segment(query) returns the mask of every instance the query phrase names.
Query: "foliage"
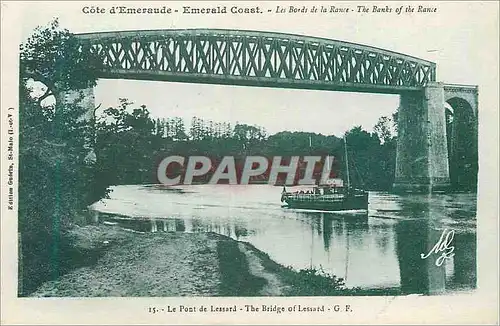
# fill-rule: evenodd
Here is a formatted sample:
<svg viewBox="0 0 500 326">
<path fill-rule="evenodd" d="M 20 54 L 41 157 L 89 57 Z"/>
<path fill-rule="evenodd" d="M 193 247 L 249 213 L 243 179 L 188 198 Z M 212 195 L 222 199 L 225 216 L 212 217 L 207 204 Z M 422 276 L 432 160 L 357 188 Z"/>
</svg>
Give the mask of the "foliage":
<svg viewBox="0 0 500 326">
<path fill-rule="evenodd" d="M 394 121 L 394 117 L 392 118 L 387 117 L 385 116 L 381 116 L 378 121 L 374 127 L 374 133 L 378 136 L 382 143 L 388 142 L 389 141 L 393 138 L 396 133 L 396 125 Z"/>
<path fill-rule="evenodd" d="M 89 139 L 93 139 L 92 122 L 81 118 L 87 109 L 78 106 L 78 99 L 73 103 L 57 103 L 51 106 L 42 106 L 41 101 L 57 91 L 78 89 L 85 85 L 95 85 L 95 72 L 92 63 L 80 55 L 75 39 L 67 31 L 58 29 L 57 21 L 53 21 L 48 28 L 37 28 L 35 32 L 21 48 L 19 93 L 20 97 L 19 150 L 19 229 L 21 245 L 20 260 L 20 295 L 28 293 L 44 280 L 57 277 L 64 271 L 64 255 L 66 242 L 64 231 L 86 207 L 107 194 L 107 186 L 100 177 L 101 170 L 89 158 L 91 154 Z M 42 97 L 34 98 L 28 83 L 31 78 L 46 83 L 47 91 Z"/>
<path fill-rule="evenodd" d="M 59 28 L 59 24 L 57 18 L 50 23 L 48 27 L 37 27 L 29 38 L 20 47 L 20 62 L 22 78 L 31 78 L 43 82 L 48 88 L 48 92 L 53 92 L 57 89 L 63 90 L 72 89 L 83 89 L 91 86 L 95 86 L 97 78 L 97 73 L 102 67 L 102 60 L 96 55 L 88 55 L 87 51 L 81 51 L 79 42 L 68 30 Z"/>
<path fill-rule="evenodd" d="M 144 183 L 150 181 L 153 174 L 155 158 L 162 147 L 161 141 L 164 134 L 158 132 L 158 127 L 145 106 L 141 106 L 137 108 L 129 109 L 134 104 L 125 99 L 120 99 L 120 105 L 115 108 L 111 107 L 106 109 L 98 119 L 96 125 L 96 141 L 95 148 L 99 163 L 105 173 L 106 177 L 111 184 L 134 183 Z"/>
<path fill-rule="evenodd" d="M 345 289 L 345 283 L 343 278 L 338 278 L 337 276 L 326 273 L 322 268 L 317 269 L 315 268 L 309 268 L 307 269 L 303 269 L 299 270 L 298 274 L 300 279 L 313 283 L 315 287 L 319 289 L 330 290 L 328 291 L 335 290 L 340 290 Z"/>
<path fill-rule="evenodd" d="M 346 133 L 346 137 L 349 159 L 350 176 L 352 175 L 351 183 L 355 186 L 360 187 L 364 187 L 371 190 L 387 190 L 391 189 L 393 183 L 394 177 L 396 153 L 396 138 L 386 138 L 383 144 L 376 133 L 371 134 L 364 130 L 359 126 L 353 128 Z"/>
<path fill-rule="evenodd" d="M 246 147 L 265 140 L 266 136 L 266 131 L 262 128 L 258 126 L 253 126 L 245 124 L 238 124 L 234 128 L 233 137 L 237 140 L 243 143 Z"/>
<path fill-rule="evenodd" d="M 318 133 L 284 131 L 268 136 L 263 127 L 237 123 L 231 130 L 231 124 L 193 117 L 188 134 L 182 119 L 177 117 L 154 119 L 145 106 L 138 107 L 126 99 L 121 99 L 117 108 L 107 108 L 98 120 L 96 149 L 100 162 L 113 184 L 156 183 L 156 166 L 165 156 L 176 155 L 183 156 L 202 155 L 210 157 L 215 162 L 225 156 L 235 156 L 237 168 L 242 165 L 246 156 L 255 155 L 268 157 L 279 156 L 300 156 L 313 155 L 324 156 L 328 155 L 336 157 L 333 168 L 337 176 L 345 178 L 346 170 L 344 144 L 343 140 L 332 135 L 326 136 Z M 374 133 L 369 133 L 360 127 L 354 127 L 346 133 L 351 181 L 354 186 L 363 186 L 371 190 L 387 190 L 391 188 L 394 176 L 396 139 L 390 136 L 391 120 L 383 117 L 376 126 Z M 265 181 L 265 177 L 252 179 L 256 181 Z M 208 181 L 211 171 L 206 178 L 197 182 Z M 381 141 L 378 131 L 386 138 Z"/>
<path fill-rule="evenodd" d="M 156 120 L 156 133 L 161 136 L 167 139 L 178 141 L 186 140 L 188 137 L 183 120 L 179 117 L 170 118 L 166 119 L 165 118 Z"/>
</svg>

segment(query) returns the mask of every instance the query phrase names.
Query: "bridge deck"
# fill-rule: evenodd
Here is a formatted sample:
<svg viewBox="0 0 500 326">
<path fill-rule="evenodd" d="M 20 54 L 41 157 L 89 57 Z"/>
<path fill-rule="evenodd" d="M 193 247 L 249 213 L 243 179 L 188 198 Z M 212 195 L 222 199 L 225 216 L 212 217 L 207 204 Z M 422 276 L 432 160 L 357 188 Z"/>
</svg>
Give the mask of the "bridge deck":
<svg viewBox="0 0 500 326">
<path fill-rule="evenodd" d="M 430 82 L 435 81 L 435 63 L 395 52 L 353 43 L 299 35 L 254 31 L 244 31 L 209 29 L 189 29 L 187 30 L 157 30 L 110 32 L 83 34 L 75 35 L 81 40 L 82 49 L 100 57 L 104 66 L 102 78 L 128 78 L 167 81 L 255 86 L 348 91 L 390 93 L 420 90 Z"/>
</svg>

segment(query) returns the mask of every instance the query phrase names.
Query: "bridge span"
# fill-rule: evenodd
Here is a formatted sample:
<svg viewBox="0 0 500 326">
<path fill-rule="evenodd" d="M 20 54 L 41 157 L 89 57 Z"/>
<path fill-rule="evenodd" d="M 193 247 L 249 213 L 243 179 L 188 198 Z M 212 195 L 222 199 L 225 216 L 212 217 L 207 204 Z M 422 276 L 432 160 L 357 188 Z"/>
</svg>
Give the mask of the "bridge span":
<svg viewBox="0 0 500 326">
<path fill-rule="evenodd" d="M 105 68 L 102 73 L 103 78 L 125 78 L 200 83 L 224 84 L 250 86 L 367 92 L 386 93 L 397 93 L 407 90 L 417 90 L 435 80 L 435 63 L 391 51 L 368 46 L 328 39 L 289 34 L 253 31 L 194 29 L 190 30 L 157 30 L 114 32 L 83 34 L 77 35 L 84 49 L 101 57 Z"/>
<path fill-rule="evenodd" d="M 395 94 L 400 95 L 400 105 L 398 111 L 398 137 L 394 191 L 419 191 L 428 192 L 448 189 L 452 183 L 460 184 L 460 176 L 469 173 L 469 179 L 477 176 L 477 140 L 478 90 L 476 86 L 446 84 L 436 81 L 436 63 L 407 55 L 370 46 L 329 39 L 289 34 L 255 31 L 209 29 L 188 29 L 184 30 L 156 30 L 109 32 L 77 34 L 83 52 L 98 56 L 102 62 L 101 78 L 128 79 L 249 86 Z M 95 107 L 93 89 L 86 89 L 82 101 L 92 113 Z M 63 91 L 59 98 L 66 101 L 74 97 L 70 91 Z M 451 120 L 449 111 L 453 111 Z"/>
</svg>

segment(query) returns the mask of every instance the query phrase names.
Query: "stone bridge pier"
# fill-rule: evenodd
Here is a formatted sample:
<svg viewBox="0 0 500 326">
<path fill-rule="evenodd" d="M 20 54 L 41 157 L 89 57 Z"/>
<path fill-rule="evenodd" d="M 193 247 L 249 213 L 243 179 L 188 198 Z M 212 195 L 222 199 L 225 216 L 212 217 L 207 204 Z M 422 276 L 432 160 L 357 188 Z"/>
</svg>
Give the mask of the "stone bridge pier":
<svg viewBox="0 0 500 326">
<path fill-rule="evenodd" d="M 430 81 L 422 91 L 413 91 L 400 94 L 400 104 L 398 112 L 398 136 L 395 177 L 393 188 L 394 192 L 431 192 L 448 190 L 453 185 L 450 176 L 450 165 L 454 168 L 457 149 L 455 144 L 464 143 L 473 144 L 468 148 L 469 154 L 463 154 L 463 159 L 474 162 L 474 156 L 477 162 L 477 120 L 475 116 L 467 118 L 467 142 L 463 139 L 457 139 L 457 124 L 462 124 L 457 118 L 466 114 L 454 114 L 458 117 L 454 120 L 455 127 L 450 127 L 446 110 L 445 103 L 454 103 L 471 102 L 471 95 L 474 102 L 470 105 L 474 108 L 468 111 L 477 112 L 477 87 L 475 94 L 471 94 L 469 86 L 454 86 Z M 455 92 L 453 96 L 449 95 L 451 89 Z M 468 174 L 474 174 L 474 171 L 469 171 Z M 468 170 L 475 170 L 473 166 Z M 477 163 L 475 173 L 477 174 Z M 449 130 L 454 130 L 452 134 Z M 460 175 L 460 171 L 455 173 Z"/>
<path fill-rule="evenodd" d="M 90 121 L 91 125 L 95 123 L 95 112 L 96 108 L 95 103 L 94 87 L 88 87 L 88 88 L 77 90 L 63 90 L 55 93 L 56 103 L 59 103 L 59 105 L 77 105 L 85 109 L 85 113 L 79 118 L 82 120 Z M 94 150 L 95 140 L 95 133 L 92 133 L 86 141 L 85 146 L 88 150 L 88 154 L 86 155 L 85 160 L 88 163 L 96 163 L 96 155 Z"/>
</svg>

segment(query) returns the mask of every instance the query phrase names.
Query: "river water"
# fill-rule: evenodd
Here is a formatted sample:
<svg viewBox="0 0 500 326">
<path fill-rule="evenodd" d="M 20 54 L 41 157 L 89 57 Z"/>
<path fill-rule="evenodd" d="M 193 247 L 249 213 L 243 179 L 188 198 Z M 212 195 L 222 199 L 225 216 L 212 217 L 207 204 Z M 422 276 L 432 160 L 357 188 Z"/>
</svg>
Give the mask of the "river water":
<svg viewBox="0 0 500 326">
<path fill-rule="evenodd" d="M 142 232 L 182 231 L 187 232 L 214 232 L 242 241 L 248 242 L 267 254 L 278 263 L 298 270 L 312 267 L 343 278 L 348 287 L 400 289 L 405 293 L 445 293 L 476 288 L 476 194 L 397 195 L 379 192 L 369 192 L 369 215 L 345 213 L 340 214 L 309 210 L 289 209 L 280 205 L 281 188 L 268 185 L 233 186 L 229 185 L 196 185 L 165 188 L 147 185 L 114 186 L 109 198 L 94 204 L 92 208 L 98 212 L 100 222 L 115 224 Z M 422 259 L 421 254 L 427 254 L 439 240 L 443 233 L 452 235 L 453 257 L 446 259 L 440 267 L 435 264 L 441 253 Z"/>
</svg>

